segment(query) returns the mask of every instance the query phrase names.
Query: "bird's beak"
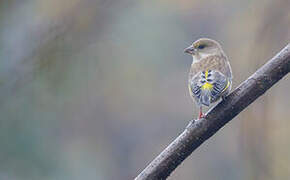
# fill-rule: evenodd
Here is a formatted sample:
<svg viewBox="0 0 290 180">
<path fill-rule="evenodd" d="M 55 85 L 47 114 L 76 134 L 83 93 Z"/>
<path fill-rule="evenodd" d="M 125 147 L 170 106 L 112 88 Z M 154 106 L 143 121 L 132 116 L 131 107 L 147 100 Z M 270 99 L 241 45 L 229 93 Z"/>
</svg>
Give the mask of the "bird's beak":
<svg viewBox="0 0 290 180">
<path fill-rule="evenodd" d="M 195 54 L 195 49 L 192 45 L 184 49 L 184 53 L 193 54 Z"/>
</svg>

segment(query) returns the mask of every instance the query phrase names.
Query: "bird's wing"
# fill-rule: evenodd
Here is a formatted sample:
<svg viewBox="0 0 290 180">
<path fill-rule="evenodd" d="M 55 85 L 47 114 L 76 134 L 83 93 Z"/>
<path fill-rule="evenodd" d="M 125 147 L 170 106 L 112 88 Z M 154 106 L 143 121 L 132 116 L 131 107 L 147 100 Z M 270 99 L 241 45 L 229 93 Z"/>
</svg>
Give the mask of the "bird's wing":
<svg viewBox="0 0 290 180">
<path fill-rule="evenodd" d="M 202 104 L 208 106 L 209 106 L 210 103 L 214 102 L 219 99 L 224 92 L 230 87 L 231 83 L 231 79 L 228 78 L 223 74 L 217 70 L 205 70 L 207 71 L 202 71 L 193 76 L 189 84 L 190 91 L 192 95 L 200 106 Z"/>
</svg>

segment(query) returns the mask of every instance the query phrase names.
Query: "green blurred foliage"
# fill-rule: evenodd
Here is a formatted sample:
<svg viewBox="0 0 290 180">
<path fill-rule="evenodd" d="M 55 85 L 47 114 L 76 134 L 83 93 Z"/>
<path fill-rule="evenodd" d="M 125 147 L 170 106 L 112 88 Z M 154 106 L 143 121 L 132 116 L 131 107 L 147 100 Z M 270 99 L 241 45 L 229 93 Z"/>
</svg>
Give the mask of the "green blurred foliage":
<svg viewBox="0 0 290 180">
<path fill-rule="evenodd" d="M 221 0 L 217 1 L 185 0 L 177 1 L 81 0 L 2 0 L 0 6 L 0 155 L 0 179 L 31 180 L 62 180 L 97 179 L 101 180 L 132 179 L 165 147 L 180 133 L 192 117 L 196 117 L 197 110 L 191 100 L 187 91 L 187 75 L 191 61 L 190 57 L 183 54 L 183 49 L 199 37 L 209 37 L 219 41 L 230 58 L 234 74 L 234 88 L 288 43 L 290 38 L 290 4 L 288 0 L 264 1 Z M 290 121 L 289 77 L 286 77 L 201 147 L 176 170 L 169 179 L 224 179 L 248 180 L 287 179 L 290 175 L 290 144 L 288 140 Z"/>
</svg>

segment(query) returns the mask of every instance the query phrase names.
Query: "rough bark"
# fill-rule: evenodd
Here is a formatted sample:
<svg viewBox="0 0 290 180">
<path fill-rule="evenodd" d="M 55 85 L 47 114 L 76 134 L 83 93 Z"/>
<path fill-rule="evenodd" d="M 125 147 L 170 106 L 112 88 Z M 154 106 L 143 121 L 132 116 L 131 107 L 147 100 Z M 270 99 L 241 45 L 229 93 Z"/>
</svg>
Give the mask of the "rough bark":
<svg viewBox="0 0 290 180">
<path fill-rule="evenodd" d="M 204 119 L 198 120 L 192 120 L 183 132 L 164 150 L 134 179 L 136 180 L 159 180 L 166 179 L 176 168 L 184 160 L 197 148 L 205 141 L 216 133 L 220 129 L 254 101 L 276 83 L 290 71 L 290 43 L 288 45 L 246 80 L 237 87 L 226 99 L 222 101 L 210 110 L 209 110 Z"/>
</svg>

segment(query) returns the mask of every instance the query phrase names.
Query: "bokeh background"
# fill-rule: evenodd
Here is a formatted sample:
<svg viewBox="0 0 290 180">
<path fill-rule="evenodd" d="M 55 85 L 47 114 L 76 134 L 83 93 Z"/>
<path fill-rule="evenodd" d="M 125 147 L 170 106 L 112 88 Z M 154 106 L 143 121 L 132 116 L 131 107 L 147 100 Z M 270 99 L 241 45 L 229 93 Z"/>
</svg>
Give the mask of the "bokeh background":
<svg viewBox="0 0 290 180">
<path fill-rule="evenodd" d="M 123 180 L 132 179 L 182 131 L 192 117 L 197 115 L 197 111 L 189 96 L 187 88 L 187 75 L 192 58 L 183 53 L 183 49 L 199 37 L 213 38 L 220 42 L 230 59 L 234 75 L 233 89 L 285 46 L 290 41 L 290 0 L 215 0 L 211 1 L 197 0 L 141 0 L 137 1 L 129 0 L 0 0 L 0 180 Z M 289 76 L 283 79 L 193 153 L 169 178 L 183 180 L 191 179 L 202 180 L 214 179 L 223 180 L 260 180 L 289 179 L 290 175 L 290 99 L 289 95 L 290 81 Z"/>
</svg>

